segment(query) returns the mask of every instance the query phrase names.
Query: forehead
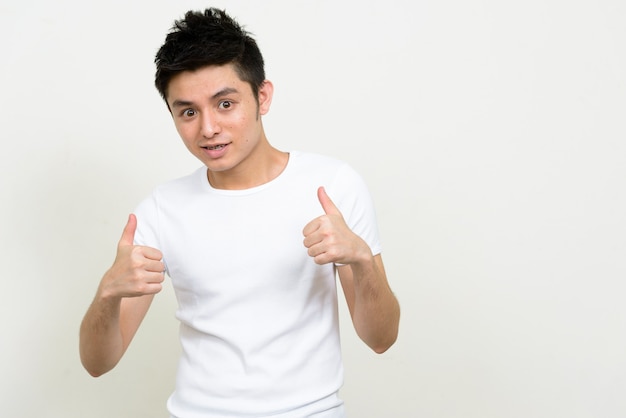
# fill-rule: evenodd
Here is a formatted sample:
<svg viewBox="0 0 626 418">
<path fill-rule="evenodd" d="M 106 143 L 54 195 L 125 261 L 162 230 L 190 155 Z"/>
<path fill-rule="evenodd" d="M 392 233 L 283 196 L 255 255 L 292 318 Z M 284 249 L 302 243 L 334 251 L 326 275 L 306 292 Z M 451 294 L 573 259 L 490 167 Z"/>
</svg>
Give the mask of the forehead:
<svg viewBox="0 0 626 418">
<path fill-rule="evenodd" d="M 206 66 L 193 71 L 184 71 L 174 76 L 170 81 L 168 87 L 167 101 L 170 103 L 175 100 L 183 100 L 192 101 L 196 99 L 211 97 L 218 93 L 227 89 L 238 93 L 244 95 L 248 94 L 252 95 L 252 90 L 248 83 L 242 80 L 232 64 L 220 66 Z"/>
</svg>

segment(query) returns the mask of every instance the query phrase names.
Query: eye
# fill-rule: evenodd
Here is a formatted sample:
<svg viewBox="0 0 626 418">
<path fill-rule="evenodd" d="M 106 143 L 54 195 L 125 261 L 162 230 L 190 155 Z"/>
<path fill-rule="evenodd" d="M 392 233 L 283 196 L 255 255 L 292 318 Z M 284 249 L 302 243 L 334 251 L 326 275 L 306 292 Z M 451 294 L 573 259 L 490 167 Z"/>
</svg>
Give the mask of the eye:
<svg viewBox="0 0 626 418">
<path fill-rule="evenodd" d="M 183 116 L 189 118 L 195 116 L 196 113 L 195 110 L 191 109 L 186 109 L 180 114 Z"/>
<path fill-rule="evenodd" d="M 219 103 L 219 108 L 222 109 L 229 109 L 232 105 L 233 104 L 232 102 L 228 100 L 224 100 Z"/>
</svg>

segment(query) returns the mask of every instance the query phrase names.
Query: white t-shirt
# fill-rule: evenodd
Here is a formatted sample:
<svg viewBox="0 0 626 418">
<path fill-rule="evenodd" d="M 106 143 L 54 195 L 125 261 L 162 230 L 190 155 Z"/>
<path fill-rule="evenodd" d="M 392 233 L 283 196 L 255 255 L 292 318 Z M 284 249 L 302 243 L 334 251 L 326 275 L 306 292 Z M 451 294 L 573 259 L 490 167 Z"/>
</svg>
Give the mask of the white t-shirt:
<svg viewBox="0 0 626 418">
<path fill-rule="evenodd" d="M 302 231 L 306 224 L 324 213 L 317 197 L 317 188 L 322 185 L 342 213 L 349 227 L 366 241 L 375 255 L 381 252 L 373 205 L 366 187 L 360 176 L 346 164 L 334 159 L 309 153 L 291 152 L 287 166 L 277 178 L 260 186 L 244 190 L 222 190 L 212 188 L 207 179 L 205 166 L 188 176 L 160 185 L 137 209 L 138 226 L 135 243 L 160 249 L 179 304 L 177 312 L 182 348 L 175 389 L 167 404 L 172 416 L 179 418 L 240 417 L 343 417 L 342 401 L 336 396 L 344 378 L 339 339 L 335 269 L 333 265 L 316 265 L 304 246 Z"/>
</svg>

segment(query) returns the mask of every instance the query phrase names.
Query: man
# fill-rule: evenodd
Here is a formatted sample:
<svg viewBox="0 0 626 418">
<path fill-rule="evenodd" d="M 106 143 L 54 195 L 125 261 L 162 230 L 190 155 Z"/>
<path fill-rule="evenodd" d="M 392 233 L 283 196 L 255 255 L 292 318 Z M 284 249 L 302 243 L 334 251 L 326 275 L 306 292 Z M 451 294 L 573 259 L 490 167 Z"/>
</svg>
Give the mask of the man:
<svg viewBox="0 0 626 418">
<path fill-rule="evenodd" d="M 281 152 L 268 143 L 261 119 L 270 109 L 274 85 L 265 78 L 262 56 L 254 40 L 222 10 L 208 9 L 203 12 L 189 12 L 174 27 L 156 56 L 156 85 L 188 150 L 203 163 L 202 168 L 183 178 L 159 186 L 131 215 L 120 239 L 116 259 L 101 280 L 96 295 L 81 324 L 80 351 L 84 367 L 95 377 L 112 369 L 123 356 L 164 279 L 164 271 L 171 278 L 177 298 L 182 350 L 175 389 L 167 404 L 172 418 L 236 417 L 344 417 L 343 405 L 337 394 L 343 377 L 339 338 L 335 272 L 339 277 L 356 332 L 376 352 L 383 353 L 396 341 L 400 309 L 387 281 L 381 257 L 373 206 L 363 181 L 349 166 L 331 158 L 295 151 Z"/>
</svg>

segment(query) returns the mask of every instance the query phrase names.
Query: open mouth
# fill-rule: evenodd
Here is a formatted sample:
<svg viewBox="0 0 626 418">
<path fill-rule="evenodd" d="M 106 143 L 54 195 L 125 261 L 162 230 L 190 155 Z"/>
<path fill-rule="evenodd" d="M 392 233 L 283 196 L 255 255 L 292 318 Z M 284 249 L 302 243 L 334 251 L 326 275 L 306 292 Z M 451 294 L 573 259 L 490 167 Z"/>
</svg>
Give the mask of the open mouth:
<svg viewBox="0 0 626 418">
<path fill-rule="evenodd" d="M 222 149 L 227 145 L 225 144 L 221 144 L 217 145 L 211 146 L 206 147 L 210 150 L 218 150 Z"/>
</svg>

